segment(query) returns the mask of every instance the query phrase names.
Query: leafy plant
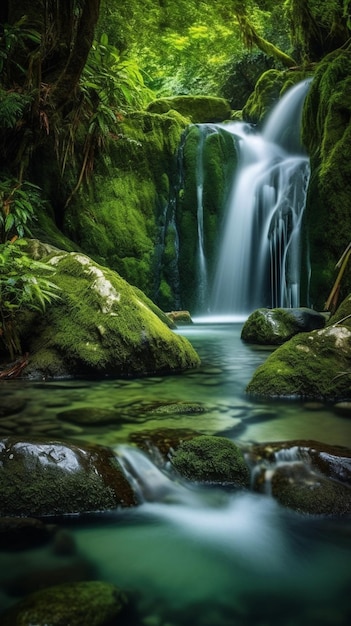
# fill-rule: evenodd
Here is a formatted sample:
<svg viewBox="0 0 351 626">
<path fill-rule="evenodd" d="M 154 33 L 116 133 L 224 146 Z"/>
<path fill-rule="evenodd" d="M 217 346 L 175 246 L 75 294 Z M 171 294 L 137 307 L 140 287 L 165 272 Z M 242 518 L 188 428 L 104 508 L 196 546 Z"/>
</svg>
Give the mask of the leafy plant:
<svg viewBox="0 0 351 626">
<path fill-rule="evenodd" d="M 13 243 L 8 241 L 0 246 L 0 342 L 13 360 L 21 351 L 18 321 L 18 315 L 25 310 L 40 311 L 45 311 L 46 305 L 58 297 L 58 287 L 43 274 L 55 271 L 48 264 L 32 259 L 22 250 L 22 246 L 26 245 L 25 241 L 20 239 Z"/>
<path fill-rule="evenodd" d="M 0 243 L 4 243 L 9 240 L 13 240 L 19 237 L 31 234 L 29 225 L 35 218 L 35 209 L 44 203 L 40 195 L 40 188 L 33 184 L 26 181 L 22 183 L 17 180 L 9 178 L 5 178 L 0 181 Z"/>
</svg>

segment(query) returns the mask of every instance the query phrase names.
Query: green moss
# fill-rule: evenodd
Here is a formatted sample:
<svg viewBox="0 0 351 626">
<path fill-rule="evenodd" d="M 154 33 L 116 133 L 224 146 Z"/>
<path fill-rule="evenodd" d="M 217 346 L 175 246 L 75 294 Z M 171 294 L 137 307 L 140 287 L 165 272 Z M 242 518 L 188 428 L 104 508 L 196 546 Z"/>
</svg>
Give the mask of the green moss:
<svg viewBox="0 0 351 626">
<path fill-rule="evenodd" d="M 243 120 L 256 124 L 262 124 L 274 106 L 289 88 L 293 86 L 302 80 L 307 76 L 306 72 L 300 72 L 285 70 L 283 71 L 271 69 L 262 74 L 256 84 L 253 92 L 242 109 Z"/>
<path fill-rule="evenodd" d="M 6 626 L 34 624 L 38 626 L 62 626 L 66 624 L 73 626 L 85 626 L 89 615 L 89 626 L 106 626 L 113 623 L 122 624 L 122 614 L 128 602 L 125 594 L 117 587 L 109 583 L 98 581 L 85 581 L 74 583 L 66 583 L 41 590 L 31 594 L 4 614 L 2 618 L 2 625 Z"/>
<path fill-rule="evenodd" d="M 119 124 L 117 136 L 109 141 L 109 155 L 97 161 L 94 176 L 88 187 L 82 188 L 73 199 L 66 212 L 64 224 L 65 233 L 78 244 L 82 250 L 100 263 L 104 264 L 119 272 L 127 281 L 144 290 L 150 297 L 154 297 L 157 290 L 155 283 L 155 268 L 158 238 L 164 215 L 164 208 L 168 203 L 171 190 L 169 181 L 174 178 L 177 166 L 176 158 L 181 135 L 188 122 L 173 110 L 170 114 L 134 113 L 128 116 Z"/>
<path fill-rule="evenodd" d="M 180 475 L 189 480 L 205 483 L 213 483 L 245 487 L 249 485 L 250 478 L 250 474 L 241 451 L 234 443 L 227 439 L 222 437 L 208 436 L 199 436 L 181 444 L 171 457 L 171 462 L 172 466 Z"/>
<path fill-rule="evenodd" d="M 172 109 L 178 112 L 183 116 L 187 118 L 193 123 L 202 123 L 219 122 L 230 118 L 231 111 L 229 103 L 225 99 L 211 96 L 177 96 L 172 98 L 162 98 L 152 102 L 148 106 L 148 111 L 156 113 L 167 113 Z"/>
<path fill-rule="evenodd" d="M 351 333 L 347 328 L 339 326 L 297 335 L 275 350 L 256 371 L 247 387 L 247 392 L 256 396 L 276 398 L 281 397 L 289 398 L 293 397 L 332 400 L 349 395 L 349 377 L 344 375 L 350 368 Z"/>
<path fill-rule="evenodd" d="M 304 143 L 311 158 L 311 176 L 305 214 L 310 248 L 311 266 L 311 299 L 315 308 L 323 308 L 336 277 L 335 266 L 350 239 L 351 225 L 351 95 L 351 62 L 349 50 L 338 50 L 327 56 L 318 67 L 306 100 L 303 116 L 302 133 Z M 342 281 L 340 298 L 345 297 L 351 290 L 351 275 L 347 272 Z"/>
<path fill-rule="evenodd" d="M 197 365 L 199 359 L 187 340 L 172 333 L 165 315 L 138 290 L 133 288 L 114 272 L 95 264 L 87 257 L 80 254 L 58 254 L 46 258 L 57 270 L 51 279 L 61 288 L 61 299 L 47 309 L 46 313 L 33 325 L 32 319 L 24 321 L 22 331 L 22 342 L 31 355 L 29 371 L 50 377 L 62 372 L 62 367 L 66 367 L 66 375 L 130 375 L 186 369 L 190 364 Z M 58 354 L 58 365 L 55 358 L 48 364 L 51 355 Z"/>
</svg>

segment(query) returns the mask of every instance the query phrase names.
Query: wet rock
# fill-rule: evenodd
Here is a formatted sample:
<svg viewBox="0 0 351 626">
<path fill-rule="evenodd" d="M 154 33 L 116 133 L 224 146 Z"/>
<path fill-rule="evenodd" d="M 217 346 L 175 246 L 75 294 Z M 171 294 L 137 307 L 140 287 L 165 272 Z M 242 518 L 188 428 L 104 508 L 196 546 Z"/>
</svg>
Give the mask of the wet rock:
<svg viewBox="0 0 351 626">
<path fill-rule="evenodd" d="M 277 442 L 253 445 L 247 452 L 247 457 L 254 470 L 254 489 L 262 493 L 271 493 L 282 505 L 304 514 L 341 516 L 351 513 L 351 450 L 342 446 L 335 446 L 309 440 L 296 440 L 285 442 Z"/>
<path fill-rule="evenodd" d="M 333 407 L 334 410 L 336 414 L 346 418 L 351 418 L 351 400 L 346 400 L 348 401 L 343 401 L 335 403 Z"/>
<path fill-rule="evenodd" d="M 170 452 L 176 450 L 183 442 L 188 441 L 201 434 L 191 429 L 181 429 L 161 428 L 161 429 L 138 431 L 132 433 L 129 437 L 130 442 L 135 444 L 142 450 L 152 457 L 154 461 L 165 461 L 168 457 Z"/>
<path fill-rule="evenodd" d="M 118 413 L 112 410 L 92 407 L 81 407 L 83 408 L 70 409 L 61 412 L 57 414 L 58 419 L 65 421 L 71 422 L 78 425 L 91 426 L 99 426 L 113 424 L 118 424 Z"/>
<path fill-rule="evenodd" d="M 326 319 L 324 315 L 312 309 L 301 307 L 299 308 L 278 308 L 272 309 L 262 308 L 255 311 L 248 318 L 242 328 L 241 337 L 243 341 L 250 343 L 266 345 L 280 345 L 295 335 L 302 332 L 309 332 L 313 330 L 323 328 L 326 323 Z"/>
<path fill-rule="evenodd" d="M 328 478 L 334 479 L 346 483 L 351 487 L 351 449 L 343 446 L 332 445 L 312 440 L 291 440 L 289 441 L 254 444 L 247 453 L 252 465 L 257 465 L 263 461 L 273 464 L 277 462 L 297 462 L 302 461 L 323 474 Z"/>
<path fill-rule="evenodd" d="M 108 583 L 97 581 L 81 582 L 63 584 L 39 591 L 30 595 L 14 607 L 7 611 L 2 617 L 2 626 L 7 626 L 35 624 L 37 626 L 61 626 L 65 625 L 76 626 L 109 626 L 113 624 L 128 624 L 127 617 L 124 619 L 128 606 L 127 596 L 116 586 Z"/>
<path fill-rule="evenodd" d="M 0 550 L 4 551 L 14 551 L 27 549 L 46 544 L 53 539 L 53 527 L 48 525 L 37 519 L 27 518 L 0 517 Z"/>
<path fill-rule="evenodd" d="M 246 389 L 247 393 L 256 397 L 273 398 L 301 398 L 307 400 L 314 400 L 336 401 L 349 396 L 350 378 L 349 368 L 351 355 L 351 328 L 340 324 L 328 326 L 320 330 L 316 330 L 309 333 L 300 333 L 276 349 L 255 372 Z"/>
<path fill-rule="evenodd" d="M 101 446 L 77 445 L 58 440 L 41 440 L 10 437 L 0 440 L 0 516 L 28 516 L 32 517 L 113 509 L 117 507 L 128 507 L 137 504 L 137 499 L 117 460 L 111 451 Z"/>
<path fill-rule="evenodd" d="M 180 311 L 173 311 L 166 313 L 167 317 L 174 323 L 175 327 L 180 326 L 193 324 L 193 320 L 192 319 L 189 311 L 185 311 L 184 310 Z"/>
<path fill-rule="evenodd" d="M 55 563 L 51 563 L 50 566 L 40 565 L 40 564 L 29 571 L 19 572 L 14 576 L 8 577 L 2 586 L 8 595 L 15 597 L 25 596 L 36 591 L 64 583 L 76 583 L 82 581 L 87 581 L 93 579 L 95 573 L 92 564 L 84 558 L 78 556 L 73 559 L 68 560 L 56 559 Z"/>
<path fill-rule="evenodd" d="M 338 516 L 349 515 L 351 512 L 351 489 L 345 485 L 336 481 L 330 480 L 324 476 L 312 470 L 303 463 L 293 463 L 279 466 L 275 470 L 271 479 L 272 496 L 281 504 L 299 513 L 315 515 Z"/>
<path fill-rule="evenodd" d="M 248 487 L 250 482 L 250 473 L 242 452 L 240 448 L 231 441 L 223 437 L 209 436 L 202 435 L 191 440 L 183 443 L 178 448 L 170 457 L 171 465 L 176 472 L 183 477 L 189 480 L 204 484 L 219 485 L 233 487 Z"/>
<path fill-rule="evenodd" d="M 12 415 L 23 411 L 26 406 L 26 400 L 13 396 L 6 396 L 1 398 L 0 413 L 0 418 Z"/>
<path fill-rule="evenodd" d="M 148 409 L 147 412 L 152 415 L 180 415 L 186 415 L 201 414 L 206 412 L 206 407 L 198 403 L 194 403 L 184 402 L 178 401 L 180 402 L 159 403 L 155 404 Z"/>
<path fill-rule="evenodd" d="M 22 373 L 23 377 L 37 380 L 79 377 L 126 377 L 150 374 L 163 374 L 176 371 L 183 371 L 199 365 L 200 359 L 188 340 L 173 332 L 169 327 L 170 323 L 166 315 L 138 289 L 131 286 L 114 271 L 99 265 L 83 253 L 58 251 L 42 258 L 54 269 L 51 279 L 59 288 L 60 298 L 43 313 L 28 313 L 22 317 L 20 330 L 21 342 L 30 355 L 29 361 Z"/>
</svg>

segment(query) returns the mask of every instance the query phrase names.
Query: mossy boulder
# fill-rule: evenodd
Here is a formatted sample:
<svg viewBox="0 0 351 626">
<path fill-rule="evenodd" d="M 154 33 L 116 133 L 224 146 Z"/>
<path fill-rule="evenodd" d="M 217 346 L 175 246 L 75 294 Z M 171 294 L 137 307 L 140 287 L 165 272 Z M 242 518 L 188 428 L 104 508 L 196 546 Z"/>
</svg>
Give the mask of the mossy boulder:
<svg viewBox="0 0 351 626">
<path fill-rule="evenodd" d="M 330 516 L 342 516 L 351 514 L 351 489 L 348 487 L 336 481 L 329 480 L 309 468 L 303 463 L 296 463 L 282 465 L 276 468 L 271 480 L 271 489 L 273 497 L 282 505 L 302 514 Z"/>
<path fill-rule="evenodd" d="M 323 329 L 296 335 L 273 352 L 267 359 L 255 372 L 246 390 L 251 395 L 270 398 L 297 398 L 330 400 L 334 401 L 340 398 L 349 397 L 350 391 L 351 341 L 351 329 L 341 324 L 328 326 Z"/>
<path fill-rule="evenodd" d="M 244 324 L 242 329 L 241 336 L 242 340 L 248 343 L 267 345 L 280 345 L 295 335 L 301 332 L 308 332 L 315 329 L 324 327 L 326 323 L 326 317 L 322 314 L 309 308 L 302 307 L 298 308 L 280 308 L 272 309 L 262 308 L 255 311 L 251 314 Z"/>
<path fill-rule="evenodd" d="M 128 599 L 125 593 L 113 584 L 99 581 L 85 581 L 83 582 L 61 584 L 31 594 L 0 617 L 4 626 L 28 626 L 32 624 L 38 626 L 87 626 L 106 626 L 128 624 Z"/>
<path fill-rule="evenodd" d="M 201 435 L 183 443 L 171 454 L 170 458 L 171 466 L 179 475 L 188 480 L 209 485 L 216 485 L 234 488 L 239 488 L 248 487 L 250 480 L 250 473 L 245 461 L 243 453 L 239 447 L 231 441 L 223 437 Z"/>
<path fill-rule="evenodd" d="M 118 507 L 129 507 L 137 504 L 137 499 L 112 451 L 101 446 L 77 445 L 58 440 L 26 439 L 15 437 L 7 437 L 0 440 L 0 516 L 40 517 L 114 509 Z"/>
<path fill-rule="evenodd" d="M 305 213 L 305 218 L 308 235 L 308 243 L 311 262 L 310 299 L 314 307 L 322 310 L 336 278 L 335 266 L 350 241 L 351 223 L 351 129 L 350 121 L 351 113 L 351 58 L 349 49 L 335 50 L 323 59 L 317 68 L 305 103 L 302 121 L 302 138 L 310 157 L 311 173 Z M 346 271 L 341 284 L 341 299 L 351 291 L 351 274 Z"/>
<path fill-rule="evenodd" d="M 268 358 L 256 371 L 247 388 L 248 393 L 264 397 L 296 397 L 310 399 L 321 399 L 335 402 L 350 397 L 349 384 L 351 372 L 351 294 L 342 301 L 334 315 L 327 320 L 325 328 L 297 335 L 275 350 Z"/>
<path fill-rule="evenodd" d="M 196 96 L 178 96 L 166 98 L 161 98 L 151 102 L 146 109 L 150 112 L 161 114 L 167 113 L 171 110 L 175 110 L 190 121 L 192 123 L 204 123 L 219 122 L 230 119 L 231 113 L 231 108 L 229 102 L 222 98 L 210 96 L 205 96 L 200 95 Z"/>
<path fill-rule="evenodd" d="M 49 306 L 44 314 L 31 314 L 24 317 L 21 329 L 22 346 L 29 354 L 29 364 L 23 371 L 23 376 L 31 378 L 50 378 L 80 376 L 130 376 L 179 371 L 199 365 L 199 358 L 188 341 L 170 330 L 167 316 L 161 311 L 139 290 L 131 286 L 115 272 L 99 265 L 81 253 L 66 253 L 59 251 L 43 258 L 54 270 L 50 278 L 60 289 L 60 298 Z"/>
</svg>

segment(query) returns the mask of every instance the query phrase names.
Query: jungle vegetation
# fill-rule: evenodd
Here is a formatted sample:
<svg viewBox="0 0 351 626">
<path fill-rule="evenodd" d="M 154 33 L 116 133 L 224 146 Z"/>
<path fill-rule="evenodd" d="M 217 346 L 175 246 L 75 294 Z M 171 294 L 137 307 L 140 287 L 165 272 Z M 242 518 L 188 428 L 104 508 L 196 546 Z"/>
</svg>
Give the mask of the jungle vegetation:
<svg viewBox="0 0 351 626">
<path fill-rule="evenodd" d="M 142 3 L 136 0 L 2 0 L 0 12 L 0 276 L 2 320 L 0 330 L 4 338 L 4 311 L 10 302 L 12 312 L 17 311 L 22 286 L 12 281 L 11 299 L 6 297 L 7 277 L 12 267 L 21 275 L 20 256 L 9 248 L 29 230 L 38 211 L 47 210 L 60 229 L 65 211 L 77 191 L 91 175 L 97 155 L 107 151 L 110 142 L 117 141 L 120 135 L 119 123 L 128 112 L 144 109 L 150 101 L 162 96 L 205 94 L 226 97 L 234 109 L 241 109 L 261 73 L 271 67 L 291 70 L 316 64 L 330 51 L 349 44 L 351 24 L 351 0 L 345 0 L 235 0 L 146 0 Z M 43 306 L 50 297 L 50 284 L 45 282 L 26 293 L 35 306 Z M 31 276 L 29 263 L 23 260 L 23 274 Z M 14 349 L 13 336 L 9 341 Z"/>
</svg>

